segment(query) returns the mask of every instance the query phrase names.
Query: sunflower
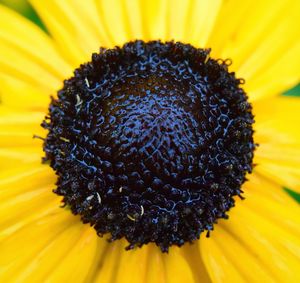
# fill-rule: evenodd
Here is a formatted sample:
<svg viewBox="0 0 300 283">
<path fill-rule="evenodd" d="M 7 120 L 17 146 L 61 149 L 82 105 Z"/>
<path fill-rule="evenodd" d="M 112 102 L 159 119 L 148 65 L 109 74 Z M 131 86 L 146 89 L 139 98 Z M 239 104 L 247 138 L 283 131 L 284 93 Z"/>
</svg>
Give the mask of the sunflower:
<svg viewBox="0 0 300 283">
<path fill-rule="evenodd" d="M 8 7 L 0 6 L 1 38 L 0 67 L 0 131 L 1 139 L 0 216 L 0 282 L 220 282 L 299 282 L 300 234 L 299 205 L 282 187 L 300 192 L 300 133 L 299 98 L 280 95 L 285 91 L 297 84 L 300 78 L 300 56 L 299 1 L 260 1 L 214 0 L 184 1 L 176 0 L 48 1 L 30 0 L 31 4 L 47 28 L 46 32 Z M 64 122 L 75 120 L 83 123 L 82 130 L 94 116 L 82 107 L 89 102 L 77 89 L 84 89 L 83 94 L 100 85 L 93 72 L 105 66 L 125 66 L 120 54 L 138 55 L 140 51 L 160 54 L 171 51 L 182 61 L 195 62 L 209 70 L 209 81 L 223 93 L 226 103 L 217 98 L 218 111 L 224 109 L 239 114 L 242 121 L 231 138 L 244 141 L 235 147 L 236 151 L 231 158 L 232 163 L 222 167 L 221 174 L 235 174 L 228 186 L 212 183 L 207 197 L 214 206 L 221 201 L 215 197 L 225 197 L 223 212 L 218 205 L 211 209 L 220 213 L 210 221 L 212 211 L 206 213 L 196 205 L 199 215 L 193 224 L 199 224 L 197 233 L 180 230 L 181 239 L 175 226 L 170 224 L 165 236 L 169 241 L 164 243 L 164 235 L 158 235 L 153 225 L 151 229 L 136 218 L 143 216 L 156 220 L 142 205 L 137 216 L 135 211 L 114 223 L 112 213 L 106 215 L 108 220 L 99 223 L 92 212 L 94 205 L 104 204 L 109 197 L 98 194 L 86 195 L 80 184 L 92 192 L 95 185 L 90 183 L 91 178 L 78 173 L 80 168 L 67 159 L 74 152 L 69 136 L 71 130 Z M 182 112 L 184 101 L 179 106 L 174 107 L 164 116 L 165 122 L 189 130 L 186 125 L 198 123 L 189 113 Z M 168 105 L 177 99 L 176 91 L 184 91 L 188 84 L 171 84 L 161 73 L 160 79 L 145 80 L 162 93 L 162 85 L 175 95 L 167 99 Z M 127 109 L 119 90 L 123 90 L 128 98 L 130 84 L 112 83 L 120 103 Z M 147 85 L 140 77 L 131 83 L 139 92 Z M 132 194 L 130 186 L 118 187 L 118 193 Z M 132 102 L 149 110 L 149 103 L 142 104 L 141 98 Z M 80 157 L 80 152 L 75 156 L 82 166 L 89 167 Z M 162 190 L 161 181 L 153 180 L 158 192 Z M 105 106 L 112 113 L 117 113 L 112 103 Z M 135 125 L 127 127 L 130 135 L 139 127 Z M 175 141 L 181 145 L 191 132 Z M 222 84 L 212 79 L 217 75 L 223 77 Z M 166 72 L 177 72 L 170 63 Z M 116 122 L 112 119 L 104 125 L 110 127 Z M 213 228 L 206 224 L 205 229 L 200 224 L 214 222 Z M 92 226 L 85 222 L 90 222 L 103 237 L 99 237 Z M 66 110 L 69 103 L 77 112 Z M 234 170 L 235 162 L 245 165 Z M 199 232 L 212 230 L 207 237 Z M 193 92 L 187 99 L 193 105 Z M 183 212 L 191 215 L 192 206 Z M 110 163 L 103 164 L 109 173 Z M 91 170 L 87 176 L 94 176 L 96 171 Z M 222 116 L 221 124 L 229 122 Z M 194 135 L 187 139 L 192 145 Z M 220 146 L 218 142 L 209 154 Z M 93 146 L 92 141 L 87 139 L 88 146 Z M 160 97 L 160 106 L 166 102 Z M 236 105 L 234 97 L 242 103 Z M 134 193 L 140 202 L 141 195 Z M 115 234 L 115 241 L 108 241 Z M 203 163 L 204 168 L 211 166 Z"/>
</svg>

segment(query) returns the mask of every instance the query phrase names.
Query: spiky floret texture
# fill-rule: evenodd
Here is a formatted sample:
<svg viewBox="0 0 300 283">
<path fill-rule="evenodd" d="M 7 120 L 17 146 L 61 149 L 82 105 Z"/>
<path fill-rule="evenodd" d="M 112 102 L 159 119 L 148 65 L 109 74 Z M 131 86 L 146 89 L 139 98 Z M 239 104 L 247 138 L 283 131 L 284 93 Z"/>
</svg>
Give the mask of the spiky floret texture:
<svg viewBox="0 0 300 283">
<path fill-rule="evenodd" d="M 181 245 L 199 238 L 200 232 L 212 230 L 218 218 L 227 218 L 226 212 L 234 205 L 234 195 L 241 195 L 241 188 L 247 172 L 251 172 L 254 147 L 251 106 L 247 101 L 247 97 L 234 73 L 228 72 L 228 62 L 209 58 L 210 50 L 197 49 L 188 44 L 154 41 L 149 42 L 135 41 L 113 49 L 100 49 L 100 53 L 92 55 L 92 61 L 75 70 L 73 77 L 65 81 L 57 99 L 53 98 L 49 108 L 49 113 L 42 125 L 49 131 L 44 144 L 45 160 L 49 160 L 58 177 L 56 192 L 71 209 L 74 214 L 80 214 L 83 222 L 92 224 L 99 235 L 110 233 L 112 241 L 124 237 L 129 241 L 128 249 L 154 241 L 165 252 L 172 245 Z"/>
</svg>

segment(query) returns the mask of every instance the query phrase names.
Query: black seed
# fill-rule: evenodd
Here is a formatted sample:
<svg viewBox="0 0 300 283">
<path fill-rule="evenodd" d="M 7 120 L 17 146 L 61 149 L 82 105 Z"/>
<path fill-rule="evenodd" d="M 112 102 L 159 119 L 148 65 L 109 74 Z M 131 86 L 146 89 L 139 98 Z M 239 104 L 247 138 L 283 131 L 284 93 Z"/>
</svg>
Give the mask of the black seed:
<svg viewBox="0 0 300 283">
<path fill-rule="evenodd" d="M 93 225 L 99 236 L 110 232 L 112 241 L 124 237 L 129 241 L 128 249 L 154 241 L 165 253 L 171 245 L 181 245 L 199 238 L 200 233 L 206 230 L 208 236 L 218 218 L 227 218 L 226 212 L 234 205 L 233 195 L 241 196 L 241 188 L 247 172 L 251 172 L 254 149 L 251 106 L 244 91 L 240 88 L 241 80 L 227 70 L 229 61 L 215 60 L 209 57 L 209 50 L 197 49 L 188 44 L 154 41 L 150 42 L 136 41 L 110 50 L 101 48 L 99 54 L 93 54 L 91 62 L 82 65 L 74 72 L 74 76 L 64 82 L 64 86 L 58 93 L 58 99 L 52 99 L 47 116 L 42 124 L 49 132 L 44 143 L 46 158 L 58 175 L 56 193 L 65 197 L 63 202 L 69 206 L 74 214 L 80 214 L 84 223 L 88 222 Z"/>
</svg>

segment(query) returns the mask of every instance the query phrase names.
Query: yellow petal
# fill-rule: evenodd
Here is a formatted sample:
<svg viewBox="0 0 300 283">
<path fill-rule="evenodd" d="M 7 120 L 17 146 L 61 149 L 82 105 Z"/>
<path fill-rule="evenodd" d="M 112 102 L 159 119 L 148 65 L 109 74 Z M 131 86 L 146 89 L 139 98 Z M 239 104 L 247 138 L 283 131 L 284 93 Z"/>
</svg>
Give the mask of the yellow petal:
<svg viewBox="0 0 300 283">
<path fill-rule="evenodd" d="M 10 225 L 15 223 L 19 218 L 25 217 L 28 215 L 34 214 L 35 210 L 37 210 L 43 205 L 53 201 L 56 196 L 52 193 L 51 195 L 51 190 L 53 187 L 48 186 L 46 187 L 42 187 L 26 193 L 21 194 L 7 201 L 1 201 L 1 206 L 0 211 L 1 219 L 0 224 L 2 229 L 3 229 Z"/>
<path fill-rule="evenodd" d="M 138 39 L 142 39 L 147 40 L 146 32 L 145 19 L 143 16 L 142 11 L 142 6 L 144 3 L 144 1 L 138 0 L 132 0 L 130 1 L 123 1 L 123 6 L 122 10 L 124 14 L 124 19 L 126 27 L 126 31 L 128 32 L 130 40 Z"/>
<path fill-rule="evenodd" d="M 143 247 L 128 251 L 124 250 L 128 244 L 126 240 L 119 240 L 108 244 L 103 254 L 99 263 L 99 270 L 95 277 L 94 283 L 95 282 L 152 282 L 165 283 L 164 265 L 162 259 L 161 252 L 157 247 L 152 244 Z"/>
<path fill-rule="evenodd" d="M 53 185 L 56 181 L 56 177 L 52 169 L 48 165 L 44 164 L 39 161 L 36 161 L 20 166 L 17 165 L 13 168 L 8 169 L 0 171 L 0 181 L 1 199 L 5 198 L 7 192 L 7 199 L 12 198 L 18 194 L 22 192 L 26 192 L 33 189 L 39 188 L 39 186 L 49 185 Z"/>
<path fill-rule="evenodd" d="M 133 250 L 125 251 L 124 247 L 129 243 L 125 243 L 122 251 L 118 261 L 118 270 L 114 282 L 119 283 L 135 283 L 144 282 L 146 278 L 146 272 L 148 267 L 147 265 L 148 247 L 146 246 L 142 248 Z"/>
<path fill-rule="evenodd" d="M 43 155 L 42 148 L 37 146 L 35 147 L 30 147 L 0 148 L 0 170 L 11 169 L 17 166 L 16 165 L 16 164 L 20 165 L 24 165 L 35 161 L 41 161 Z"/>
<path fill-rule="evenodd" d="M 213 239 L 205 239 L 203 236 L 200 240 L 199 248 L 201 253 L 208 272 L 211 278 L 212 278 L 212 282 L 244 282 L 243 278 L 239 271 L 234 267 L 226 256 L 226 255 L 223 251 L 216 243 Z M 218 237 L 223 237 L 220 233 Z"/>
<path fill-rule="evenodd" d="M 81 226 L 82 232 L 76 243 L 68 252 L 63 258 L 60 263 L 47 277 L 47 281 L 52 282 L 85 282 L 88 277 L 90 272 L 93 272 L 94 268 L 94 265 L 97 265 L 97 261 L 98 245 L 98 237 L 93 229 L 87 225 L 83 225 L 80 223 L 77 224 Z"/>
<path fill-rule="evenodd" d="M 26 164 L 26 165 L 2 172 L 0 188 L 1 189 L 0 228 L 0 236 L 1 242 L 12 246 L 8 239 L 17 237 L 24 238 L 24 241 L 29 243 L 28 248 L 23 249 L 21 256 L 15 260 L 13 265 L 7 265 L 2 274 L 3 278 L 16 278 L 15 281 L 39 282 L 40 278 L 53 278 L 53 282 L 57 282 L 57 278 L 61 278 L 62 271 L 55 271 L 50 267 L 58 264 L 64 271 L 65 278 L 75 278 L 83 281 L 90 276 L 94 274 L 103 246 L 104 241 L 99 241 L 98 237 L 93 229 L 83 224 L 79 221 L 79 217 L 74 217 L 71 212 L 64 209 L 59 208 L 60 198 L 52 192 L 56 178 L 49 166 L 36 164 Z M 50 239 L 42 245 L 38 245 L 38 249 L 30 247 L 33 246 L 25 239 L 34 233 L 35 237 L 46 238 L 47 231 L 44 226 L 41 230 L 35 230 L 35 223 L 44 223 L 45 220 L 50 228 L 58 232 L 63 231 L 63 234 L 59 234 L 54 238 Z M 64 223 L 58 225 L 53 219 L 52 215 L 58 215 Z M 72 267 L 77 264 L 79 274 L 74 273 Z M 81 264 L 82 259 L 86 257 L 86 263 L 91 262 L 88 268 L 86 264 Z M 67 238 L 72 242 L 56 242 Z M 13 247 L 8 247 L 7 252 L 12 253 Z M 70 226 L 76 224 L 77 228 L 73 226 L 73 228 L 67 229 Z M 66 231 L 60 230 L 60 227 L 65 227 Z M 58 245 L 64 245 L 64 247 L 59 249 Z M 35 276 L 29 276 L 32 271 Z M 27 255 L 31 257 L 29 262 Z M 34 277 L 37 281 L 32 281 Z"/>
<path fill-rule="evenodd" d="M 11 210 L 12 214 L 7 217 L 3 218 L 0 222 L 1 227 L 0 238 L 0 242 L 9 237 L 17 231 L 30 223 L 35 222 L 42 218 L 55 213 L 60 207 L 61 198 L 56 196 L 52 193 L 51 198 L 44 198 L 45 201 L 42 203 L 40 202 L 38 206 L 33 199 L 33 206 L 28 208 L 28 204 L 26 209 L 23 208 L 23 213 L 19 213 L 15 210 Z M 50 192 L 46 193 L 49 195 Z"/>
<path fill-rule="evenodd" d="M 252 0 L 246 0 L 242 2 L 238 2 L 237 0 L 230 0 L 228 1 L 223 1 L 216 18 L 215 23 L 207 41 L 207 45 L 211 47 L 213 54 L 217 57 L 222 57 L 224 50 L 225 46 L 233 39 L 237 29 L 239 28 L 241 23 L 247 20 L 243 18 L 245 14 L 250 12 L 249 8 L 251 4 Z"/>
<path fill-rule="evenodd" d="M 35 87 L 38 87 L 46 93 L 50 93 L 56 90 L 61 84 L 62 79 L 70 73 L 71 69 L 65 62 L 58 53 L 53 42 L 44 32 L 31 22 L 10 9 L 0 6 L 1 31 L 0 34 L 1 47 L 0 60 L 0 74 L 13 77 L 30 84 Z M 3 91 L 0 86 L 1 91 Z"/>
<path fill-rule="evenodd" d="M 81 225 L 72 225 L 68 227 L 70 225 L 66 225 L 66 229 L 59 234 L 51 241 L 43 247 L 32 257 L 28 263 L 15 270 L 11 275 L 10 280 L 17 282 L 45 282 L 50 274 L 61 264 L 65 257 L 75 244 L 76 245 L 79 238 L 82 233 L 82 229 Z"/>
<path fill-rule="evenodd" d="M 18 230 L 9 237 L 0 242 L 1 253 L 0 262 L 2 268 L 0 272 L 0 279 L 2 282 L 6 282 L 15 274 L 16 270 L 19 270 L 28 264 L 36 255 L 40 251 L 56 238 L 57 236 L 77 219 L 72 215 L 61 210 L 57 210 L 56 213 L 44 217 L 34 222 L 32 222 Z"/>
<path fill-rule="evenodd" d="M 106 46 L 111 43 L 106 32 L 98 17 L 94 1 L 90 0 L 84 1 L 77 0 L 71 1 L 47 1 L 31 0 L 30 2 L 37 11 L 53 37 L 63 55 L 71 64 L 74 68 L 79 66 L 80 64 L 90 60 L 92 52 L 97 52 L 100 46 Z"/>
<path fill-rule="evenodd" d="M 268 143 L 286 145 L 290 146 L 300 144 L 300 139 L 299 126 L 300 118 L 298 114 L 299 109 L 300 105 L 300 99 L 297 97 L 288 97 L 280 96 L 275 98 L 262 100 L 257 102 L 253 103 L 253 109 L 255 117 L 255 124 L 256 138 L 259 143 Z"/>
<path fill-rule="evenodd" d="M 0 209 L 0 225 L 1 237 L 8 235 L 13 231 L 22 226 L 32 219 L 47 214 L 55 208 L 59 208 L 60 197 L 56 196 L 52 191 L 53 190 L 56 178 L 49 166 L 40 165 L 40 162 L 33 162 L 28 164 L 10 169 L 4 170 L 1 172 L 0 179 L 0 200 L 1 204 Z"/>
<path fill-rule="evenodd" d="M 232 70 L 236 71 L 238 76 L 246 79 L 246 83 L 245 87 L 250 96 L 251 100 L 277 95 L 299 81 L 299 68 L 300 64 L 299 53 L 299 19 L 298 15 L 300 10 L 299 1 L 282 1 L 278 0 L 274 1 L 270 0 L 256 2 L 252 1 L 243 1 L 231 0 L 224 3 L 214 29 L 211 34 L 209 44 L 213 49 L 215 56 L 223 58 L 231 58 L 233 62 Z M 282 41 L 277 39 L 282 37 Z"/>
<path fill-rule="evenodd" d="M 97 9 L 101 20 L 101 25 L 104 27 L 107 34 L 111 40 L 111 45 L 121 45 L 128 41 L 129 41 L 130 31 L 130 27 L 128 19 L 126 12 L 124 1 L 116 0 L 107 1 L 103 0 L 96 0 Z M 130 14 L 130 17 L 134 18 L 136 14 Z"/>
<path fill-rule="evenodd" d="M 166 23 L 166 19 L 168 11 L 168 0 L 146 0 L 142 2 L 142 14 L 144 21 L 146 32 L 146 39 L 156 40 L 159 39 L 164 40 L 168 39 L 168 32 Z"/>
<path fill-rule="evenodd" d="M 246 281 L 257 282 L 285 282 L 285 274 L 289 272 L 290 282 L 297 282 L 296 270 L 299 266 L 298 260 L 299 256 L 300 208 L 279 186 L 255 174 L 249 176 L 250 180 L 244 184 L 243 188 L 246 198 L 243 202 L 237 199 L 237 205 L 229 213 L 229 220 L 220 220 L 211 234 L 210 238 L 201 237 L 199 248 L 208 271 L 213 281 L 220 282 L 242 282 Z"/>
<path fill-rule="evenodd" d="M 167 26 L 167 38 L 169 39 L 173 39 L 177 41 L 183 41 L 186 29 L 187 23 L 187 19 L 189 10 L 193 8 L 192 1 L 189 0 L 185 1 L 177 0 L 168 1 L 168 5 L 167 14 L 165 25 Z"/>
<path fill-rule="evenodd" d="M 149 253 L 148 257 L 146 274 L 146 278 L 145 282 L 148 283 L 156 282 L 159 283 L 164 283 L 168 282 L 166 276 L 162 254 L 159 248 L 153 244 L 149 244 Z"/>
<path fill-rule="evenodd" d="M 286 166 L 279 164 L 278 165 L 271 162 L 262 161 L 264 163 L 258 166 L 257 167 L 256 171 L 263 175 L 265 177 L 278 183 L 278 184 L 282 184 L 284 187 L 300 192 L 299 179 L 300 181 L 300 168 L 296 167 L 292 168 L 291 166 Z"/>
<path fill-rule="evenodd" d="M 46 112 L 48 105 L 50 101 L 50 95 L 55 95 L 55 93 L 51 91 L 43 90 L 36 85 L 26 81 L 22 80 L 22 78 L 13 77 L 9 75 L 0 73 L 0 96 L 2 103 L 0 106 L 1 109 L 6 108 L 15 111 L 33 111 Z"/>
<path fill-rule="evenodd" d="M 44 118 L 45 114 L 40 112 L 15 112 L 7 110 L 2 109 L 0 113 L 0 145 L 3 147 L 29 146 L 42 147 L 42 141 L 36 138 L 34 139 L 34 135 L 44 137 L 46 136 L 46 132 L 40 125 Z"/>
<path fill-rule="evenodd" d="M 264 177 L 259 174 L 254 170 L 255 171 L 251 174 L 247 176 L 248 181 L 243 185 L 243 189 L 246 193 L 253 192 L 257 193 L 262 197 L 266 198 L 270 200 L 278 203 L 284 206 L 293 207 L 298 207 L 294 199 L 293 199 L 283 190 L 282 186 L 281 186 L 272 180 L 270 180 Z"/>
<path fill-rule="evenodd" d="M 99 266 L 98 271 L 95 275 L 94 278 L 94 282 L 96 283 L 109 282 L 114 282 L 118 269 L 119 263 L 118 265 L 119 258 L 124 251 L 123 249 L 124 247 L 121 241 L 115 241 L 117 242 L 110 243 L 107 245 L 104 251 L 103 255 L 99 261 Z"/>
<path fill-rule="evenodd" d="M 141 9 L 142 17 L 144 40 L 155 40 L 159 39 L 164 41 L 169 40 L 181 41 L 193 44 L 198 47 L 202 47 L 206 46 L 207 39 L 212 29 L 221 4 L 220 0 L 205 1 L 203 0 L 192 0 L 184 1 L 178 0 L 174 1 L 168 0 L 143 0 Z"/>
<path fill-rule="evenodd" d="M 239 242 L 237 238 L 233 237 L 230 233 L 218 226 L 214 233 L 218 233 L 218 235 L 214 236 L 210 239 L 201 239 L 201 243 L 200 248 L 206 263 L 214 282 L 276 282 L 275 278 L 265 268 L 260 261 Z"/>
<path fill-rule="evenodd" d="M 242 204 L 252 210 L 254 210 L 261 215 L 267 216 L 270 221 L 281 226 L 291 233 L 300 237 L 300 220 L 299 216 L 300 212 L 300 208 L 296 201 L 290 197 L 287 193 L 283 191 L 282 187 L 275 183 L 271 182 L 264 178 L 259 176 L 257 177 L 250 177 L 249 181 L 245 183 L 244 188 L 246 200 Z M 284 210 L 283 207 L 289 208 Z"/>
<path fill-rule="evenodd" d="M 299 164 L 300 146 L 300 133 L 299 129 L 300 119 L 299 115 L 300 103 L 300 99 L 296 97 L 281 97 L 262 100 L 253 104 L 253 107 L 256 121 L 255 126 L 255 141 L 260 144 L 255 153 L 256 172 L 260 173 L 268 178 L 277 182 L 283 186 L 287 186 L 295 190 L 300 190 L 300 168 Z"/>
<path fill-rule="evenodd" d="M 181 247 L 180 251 L 188 263 L 192 271 L 194 278 L 195 282 L 208 283 L 210 283 L 212 280 L 208 273 L 207 269 L 204 263 L 203 258 L 200 253 L 200 249 L 197 248 L 199 241 L 197 240 L 190 244 L 186 243 L 185 245 Z"/>
<path fill-rule="evenodd" d="M 164 262 L 167 281 L 168 282 L 177 283 L 185 282 L 190 283 L 194 283 L 195 281 L 192 271 L 192 270 L 185 258 L 180 252 L 180 248 L 176 247 L 173 247 L 170 249 L 168 254 L 164 254 L 162 255 Z"/>
<path fill-rule="evenodd" d="M 281 56 L 279 51 L 273 58 L 274 62 L 267 65 L 264 70 L 259 71 L 252 77 L 248 81 L 246 88 L 252 100 L 257 99 L 272 97 L 282 93 L 298 84 L 300 80 L 299 69 L 300 63 L 300 59 L 298 55 L 300 52 L 300 42 L 286 46 L 287 50 L 283 52 Z"/>
<path fill-rule="evenodd" d="M 208 38 L 210 35 L 215 24 L 216 19 L 222 4 L 222 0 L 213 0 L 209 1 L 203 0 L 190 0 L 188 13 L 186 18 L 184 22 L 179 22 L 175 23 L 173 28 L 175 31 L 177 26 L 185 26 L 183 41 L 194 45 L 194 46 L 202 48 L 207 47 L 213 47 L 207 45 Z"/>
<path fill-rule="evenodd" d="M 276 282 L 296 282 L 299 277 L 297 270 L 299 269 L 300 245 L 299 237 L 293 234 L 293 230 L 289 229 L 286 229 L 285 224 L 281 224 L 286 220 L 284 218 L 281 222 L 278 218 L 276 224 L 271 216 L 267 213 L 262 214 L 256 207 L 251 209 L 244 205 L 242 201 L 237 200 L 236 206 L 229 214 L 229 220 L 225 221 L 221 219 L 219 225 L 239 241 L 240 244 L 259 261 L 260 261 L 268 273 L 272 275 Z M 212 234 L 212 238 L 223 237 L 222 232 L 217 229 Z M 256 206 L 263 206 L 263 201 L 257 193 L 256 200 Z M 288 209 L 284 206 L 281 206 L 282 210 Z"/>
</svg>

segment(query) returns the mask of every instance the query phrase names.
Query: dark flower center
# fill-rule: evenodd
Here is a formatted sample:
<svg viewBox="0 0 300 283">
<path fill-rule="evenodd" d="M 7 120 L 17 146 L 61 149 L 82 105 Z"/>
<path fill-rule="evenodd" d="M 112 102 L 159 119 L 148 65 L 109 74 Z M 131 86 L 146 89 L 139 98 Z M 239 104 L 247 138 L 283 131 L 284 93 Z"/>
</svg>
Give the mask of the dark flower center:
<svg viewBox="0 0 300 283">
<path fill-rule="evenodd" d="M 49 130 L 44 146 L 46 155 L 45 160 L 49 160 L 58 177 L 56 193 L 64 197 L 63 202 L 69 206 L 74 214 L 80 214 L 84 223 L 92 224 L 99 235 L 110 233 L 112 241 L 124 237 L 129 241 L 129 249 L 154 241 L 164 252 L 172 245 L 181 245 L 199 238 L 200 232 L 212 230 L 218 218 L 227 218 L 226 212 L 234 205 L 233 195 L 241 195 L 241 188 L 247 172 L 251 172 L 254 147 L 251 106 L 247 101 L 247 97 L 234 73 L 229 73 L 226 62 L 209 58 L 209 50 L 198 49 L 181 43 L 154 41 L 150 42 L 134 41 L 113 49 L 101 49 L 99 54 L 93 54 L 91 62 L 82 65 L 74 73 L 74 77 L 66 80 L 56 99 L 52 99 L 48 116 L 43 123 L 43 127 Z"/>
</svg>

